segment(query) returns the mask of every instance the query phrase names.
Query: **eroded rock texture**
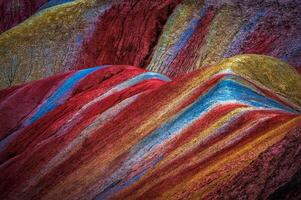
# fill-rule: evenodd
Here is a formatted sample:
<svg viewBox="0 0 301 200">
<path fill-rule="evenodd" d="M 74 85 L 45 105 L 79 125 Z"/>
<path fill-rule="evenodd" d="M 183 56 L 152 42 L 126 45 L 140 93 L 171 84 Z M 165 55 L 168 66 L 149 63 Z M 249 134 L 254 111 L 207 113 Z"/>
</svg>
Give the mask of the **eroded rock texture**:
<svg viewBox="0 0 301 200">
<path fill-rule="evenodd" d="M 1 33 L 15 26 L 29 17 L 37 11 L 41 6 L 47 2 L 47 0 L 1 0 L 0 3 L 0 33 Z"/>
<path fill-rule="evenodd" d="M 183 1 L 177 8 L 170 17 L 166 25 L 158 43 L 154 55 L 150 64 L 147 68 L 153 70 L 172 76 L 177 76 L 202 67 L 215 64 L 223 58 L 232 56 L 237 54 L 250 53 L 263 54 L 277 57 L 293 65 L 300 71 L 301 39 L 301 4 L 296 1 L 219 1 L 209 0 L 204 3 L 194 4 L 189 1 Z"/>
<path fill-rule="evenodd" d="M 300 2 L 291 0 L 263 1 L 209 0 L 205 1 L 187 0 L 64 0 L 34 1 L 18 0 L 12 1 L 0 0 L 0 40 L 0 89 L 0 199 L 18 200 L 41 199 L 249 199 L 300 199 L 301 147 L 301 129 L 300 22 Z"/>
<path fill-rule="evenodd" d="M 42 11 L 29 19 L 15 28 L 0 35 L 0 61 L 1 65 L 0 86 L 8 86 L 52 75 L 61 72 L 69 71 L 71 69 L 79 69 L 106 64 L 128 64 L 138 66 L 144 66 L 146 61 L 149 57 L 160 35 L 164 25 L 167 19 L 179 1 L 175 0 L 150 1 L 146 0 L 138 1 L 109 1 L 83 0 L 69 3 L 65 3 Z"/>
<path fill-rule="evenodd" d="M 1 199 L 176 199 L 271 199 L 281 196 L 293 199 L 297 196 L 296 183 L 300 167 L 301 115 L 301 77 L 294 68 L 271 57 L 255 55 L 242 55 L 227 59 L 216 65 L 199 70 L 172 81 L 165 76 L 134 67 L 110 65 L 70 72 L 16 87 L 9 88 L 0 92 L 1 101 L 0 108 L 1 112 L 0 193 Z"/>
<path fill-rule="evenodd" d="M 300 135 L 301 129 L 301 123 L 299 126 L 289 132 L 285 138 L 271 147 L 257 158 L 257 160 L 252 163 L 228 183 L 227 183 L 218 191 L 213 193 L 206 198 L 210 199 L 232 199 L 238 197 L 242 199 L 300 199 L 300 172 L 301 158 L 301 139 Z"/>
<path fill-rule="evenodd" d="M 74 1 L 75 0 L 1 0 L 0 3 L 0 33 L 1 33 L 17 25 L 31 16 L 40 11 L 58 5 Z"/>
<path fill-rule="evenodd" d="M 123 0 L 117 1 L 79 0 L 77 1 L 50 1 L 43 5 L 38 13 L 16 27 L 0 35 L 0 61 L 1 67 L 0 86 L 4 87 L 37 79 L 73 69 L 82 69 L 107 64 L 126 64 L 141 67 L 173 77 L 178 76 L 202 67 L 215 64 L 223 59 L 237 54 L 250 53 L 269 55 L 280 59 L 290 64 L 300 71 L 301 11 L 301 4 L 294 0 L 273 1 L 227 1 L 163 0 L 154 1 L 142 0 Z M 7 19 L 6 24 L 14 23 L 14 20 Z M 29 10 L 25 6 L 23 10 Z"/>
</svg>

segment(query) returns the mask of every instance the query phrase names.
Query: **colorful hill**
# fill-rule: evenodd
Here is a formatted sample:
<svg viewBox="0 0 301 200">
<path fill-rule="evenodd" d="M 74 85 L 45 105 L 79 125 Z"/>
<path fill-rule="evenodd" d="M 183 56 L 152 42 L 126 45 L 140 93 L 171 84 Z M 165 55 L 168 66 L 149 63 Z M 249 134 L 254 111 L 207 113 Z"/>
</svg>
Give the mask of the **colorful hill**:
<svg viewBox="0 0 301 200">
<path fill-rule="evenodd" d="M 173 77 L 190 72 L 199 68 L 216 64 L 224 58 L 243 53 L 262 54 L 276 57 L 292 65 L 300 72 L 301 38 L 301 5 L 296 1 L 289 0 L 273 1 L 256 0 L 252 1 L 228 1 L 164 0 L 153 1 L 145 0 L 134 1 L 124 0 L 117 1 L 93 0 L 61 1 L 53 0 L 43 4 L 36 1 L 34 8 L 39 7 L 40 11 L 22 23 L 0 35 L 0 64 L 1 69 L 0 84 L 1 88 L 50 76 L 58 73 L 109 64 L 121 65 L 126 64 L 141 67 Z M 5 21 L 0 23 L 7 27 L 16 23 L 14 11 L 21 13 L 16 9 L 7 9 L 8 14 L 3 17 Z M 19 7 L 27 13 L 34 13 L 34 9 L 25 7 Z M 1 4 L 10 7 L 8 1 Z M 28 2 L 24 0 L 17 0 L 21 2 Z"/>
<path fill-rule="evenodd" d="M 215 64 L 224 58 L 239 54 L 262 54 L 276 57 L 295 66 L 301 72 L 301 15 L 301 4 L 296 1 L 224 1 L 219 1 L 209 0 L 204 3 L 194 4 L 189 1 L 185 1 L 177 7 L 170 17 L 157 44 L 151 61 L 147 68 L 171 76 L 177 76 L 192 71 L 201 67 Z"/>
<path fill-rule="evenodd" d="M 290 185 L 296 187 L 301 164 L 301 137 L 301 77 L 293 67 L 271 57 L 255 55 L 243 55 L 226 59 L 214 66 L 204 68 L 172 80 L 163 75 L 130 66 L 120 66 L 108 65 L 61 74 L 34 82 L 6 89 L 0 92 L 1 127 L 0 180 L 0 199 L 192 199 L 264 199 L 282 195 L 283 199 L 292 193 L 281 193 L 281 189 Z"/>
<path fill-rule="evenodd" d="M 108 64 L 128 64 L 136 66 L 142 65 L 149 56 L 152 49 L 155 44 L 168 17 L 175 7 L 178 1 L 170 0 L 150 1 L 146 0 L 140 1 L 110 1 L 88 0 L 80 0 L 62 4 L 43 10 L 17 26 L 5 32 L 0 35 L 0 60 L 1 66 L 0 83 L 0 87 L 5 87 L 50 76 L 60 72 L 64 72 L 74 69 L 80 69 Z"/>
<path fill-rule="evenodd" d="M 0 199 L 21 200 L 130 199 L 204 199 L 301 200 L 301 9 L 301 5 L 298 0 L 248 1 L 223 0 L 32 0 L 0 0 Z"/>
</svg>

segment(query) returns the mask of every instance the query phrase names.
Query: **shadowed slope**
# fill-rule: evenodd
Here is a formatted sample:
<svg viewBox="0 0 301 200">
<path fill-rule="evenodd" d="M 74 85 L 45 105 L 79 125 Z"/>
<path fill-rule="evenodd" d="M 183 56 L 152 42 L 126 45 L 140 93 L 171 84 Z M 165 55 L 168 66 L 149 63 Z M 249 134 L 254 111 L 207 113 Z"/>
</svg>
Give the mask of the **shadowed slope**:
<svg viewBox="0 0 301 200">
<path fill-rule="evenodd" d="M 29 0 L 31 1 L 25 0 L 0 0 L 0 33 L 4 32 L 17 25 L 33 15 L 38 12 L 47 8 L 50 8 L 57 5 L 74 1 L 75 0 Z"/>
<path fill-rule="evenodd" d="M 17 25 L 35 13 L 41 6 L 47 2 L 47 0 L 0 0 L 0 33 L 1 33 Z"/>
<path fill-rule="evenodd" d="M 0 197 L 15 199 L 108 199 L 146 199 L 153 198 L 168 199 L 217 198 L 219 194 L 228 199 L 241 197 L 243 190 L 246 198 L 266 198 L 281 186 L 286 183 L 300 170 L 301 92 L 301 78 L 294 68 L 271 57 L 254 55 L 242 55 L 227 59 L 215 66 L 207 67 L 171 81 L 165 76 L 128 66 L 104 66 L 60 75 L 0 92 L 1 102 L 6 103 L 15 101 L 19 117 L 14 123 L 7 123 L 16 116 L 12 109 L 5 110 L 2 124 L 9 124 L 2 132 L 0 160 Z M 278 174 L 287 174 L 275 177 L 271 174 L 262 174 L 260 179 L 255 175 L 269 169 L 276 169 Z M 48 88 L 30 102 L 30 98 L 36 93 L 40 90 L 28 90 L 31 88 Z M 31 94 L 22 99 L 18 98 L 25 87 Z M 22 107 L 26 101 L 31 109 Z M 250 189 L 254 182 L 256 186 L 252 193 Z M 245 183 L 239 188 L 234 187 L 238 183 Z M 3 104 L 1 110 L 7 107 Z"/>
</svg>

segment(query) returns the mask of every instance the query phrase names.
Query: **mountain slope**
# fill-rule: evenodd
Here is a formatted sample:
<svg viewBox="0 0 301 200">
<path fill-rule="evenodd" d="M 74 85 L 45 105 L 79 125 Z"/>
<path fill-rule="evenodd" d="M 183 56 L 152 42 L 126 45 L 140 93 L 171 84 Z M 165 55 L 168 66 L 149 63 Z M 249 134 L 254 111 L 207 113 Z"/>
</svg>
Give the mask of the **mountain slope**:
<svg viewBox="0 0 301 200">
<path fill-rule="evenodd" d="M 122 0 L 118 1 L 100 0 L 79 0 L 75 1 L 50 1 L 45 4 L 38 13 L 13 28 L 8 30 L 0 35 L 0 87 L 2 88 L 54 75 L 58 73 L 87 68 L 106 64 L 125 65 L 131 65 L 144 68 L 173 77 L 179 76 L 200 68 L 216 64 L 225 58 L 240 54 L 261 54 L 275 57 L 290 64 L 300 72 L 301 6 L 297 1 L 264 1 L 260 0 L 248 1 L 228 1 L 162 0 L 158 1 L 140 0 Z M 21 11 L 33 12 L 31 8 L 24 7 Z M 5 24 L 16 23 L 9 19 Z M 23 13 L 17 9 L 17 16 Z M 9 9 L 8 16 L 13 15 Z M 49 9 L 42 9 L 50 6 L 54 6 Z M 1 5 L 8 5 L 6 2 Z"/>
<path fill-rule="evenodd" d="M 191 199 L 195 198 L 208 199 L 266 198 L 270 196 L 282 186 L 290 182 L 300 169 L 301 96 L 301 77 L 293 67 L 271 57 L 255 55 L 242 55 L 223 60 L 220 64 L 202 69 L 172 80 L 162 75 L 129 66 L 104 66 L 61 74 L 35 82 L 0 91 L 2 111 L 1 124 L 7 124 L 1 131 L 0 197 L 12 199 L 140 199 L 158 198 L 163 199 Z M 4 109 L 13 104 L 15 109 Z"/>
</svg>

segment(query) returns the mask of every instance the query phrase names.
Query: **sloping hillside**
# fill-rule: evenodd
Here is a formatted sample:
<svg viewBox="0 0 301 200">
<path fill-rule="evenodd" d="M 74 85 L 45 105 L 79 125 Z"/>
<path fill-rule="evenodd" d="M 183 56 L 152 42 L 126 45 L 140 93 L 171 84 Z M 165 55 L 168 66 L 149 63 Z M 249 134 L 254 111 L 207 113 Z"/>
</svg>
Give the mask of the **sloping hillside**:
<svg viewBox="0 0 301 200">
<path fill-rule="evenodd" d="M 265 199 L 279 193 L 278 188 L 294 183 L 301 164 L 300 139 L 301 127 L 301 78 L 294 68 L 271 57 L 255 55 L 243 55 L 229 58 L 214 66 L 204 68 L 172 80 L 162 75 L 129 66 L 116 66 L 110 65 L 75 71 L 0 91 L 1 118 L 0 189 L 0 199 L 154 199 Z"/>
</svg>

